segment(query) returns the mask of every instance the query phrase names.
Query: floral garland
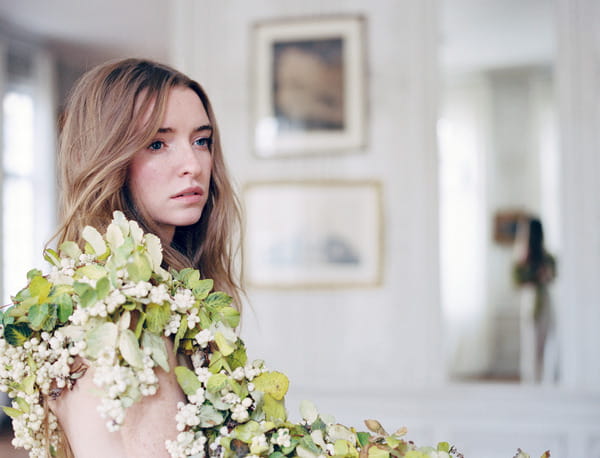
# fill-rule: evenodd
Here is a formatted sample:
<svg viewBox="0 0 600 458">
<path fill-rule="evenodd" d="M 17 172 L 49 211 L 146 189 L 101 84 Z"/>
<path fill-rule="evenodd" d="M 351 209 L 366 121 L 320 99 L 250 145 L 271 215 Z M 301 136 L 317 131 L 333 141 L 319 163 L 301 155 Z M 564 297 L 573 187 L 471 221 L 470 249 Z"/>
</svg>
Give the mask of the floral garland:
<svg viewBox="0 0 600 458">
<path fill-rule="evenodd" d="M 14 305 L 0 312 L 0 390 L 7 392 L 12 401 L 3 411 L 12 418 L 14 433 L 13 446 L 27 448 L 32 458 L 56 455 L 59 442 L 58 420 L 44 405 L 44 398 L 58 398 L 63 390 L 71 389 L 87 368 L 76 363 L 83 358 L 95 367 L 93 382 L 102 390 L 99 412 L 110 431 L 117 431 L 123 423 L 126 409 L 141 398 L 157 393 L 158 381 L 154 369 L 158 366 L 168 371 L 168 353 L 163 336 L 171 337 L 176 351 L 191 356 L 193 370 L 183 366 L 174 368 L 177 379 L 187 398 L 187 403 L 179 403 L 176 418 L 178 437 L 164 445 L 172 457 L 241 456 L 280 458 L 286 456 L 311 457 L 332 456 L 386 458 L 391 456 L 413 458 L 463 456 L 447 443 L 441 442 L 435 447 L 419 447 L 404 438 L 405 428 L 389 435 L 375 419 L 364 422 L 371 432 L 363 432 L 335 423 L 333 419 L 319 414 L 313 404 L 305 401 L 300 407 L 303 420 L 299 423 L 288 422 L 284 401 L 289 382 L 283 373 L 267 370 L 262 361 L 248 362 L 244 345 L 234 332 L 239 323 L 239 314 L 226 293 L 213 291 L 213 280 L 200 278 L 198 270 L 165 271 L 162 267 L 161 241 L 153 234 L 144 234 L 136 222 L 126 220 L 122 212 L 116 212 L 104 236 L 91 226 L 83 229 L 84 251 L 73 241 L 63 242 L 58 251 L 46 250 L 45 258 L 53 268 L 46 277 L 38 269 L 28 272 L 29 284 L 13 298 Z M 520 458 L 529 456 L 519 451 Z"/>
</svg>

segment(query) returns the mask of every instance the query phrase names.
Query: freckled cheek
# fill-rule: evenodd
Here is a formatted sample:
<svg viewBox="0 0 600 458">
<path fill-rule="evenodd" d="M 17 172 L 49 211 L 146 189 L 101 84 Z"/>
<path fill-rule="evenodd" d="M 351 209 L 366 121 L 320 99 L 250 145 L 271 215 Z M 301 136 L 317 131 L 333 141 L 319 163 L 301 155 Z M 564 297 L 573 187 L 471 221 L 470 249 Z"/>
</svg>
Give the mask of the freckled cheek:
<svg viewBox="0 0 600 458">
<path fill-rule="evenodd" d="M 128 182 L 134 198 L 137 200 L 143 200 L 147 195 L 152 193 L 156 188 L 162 184 L 162 175 L 164 175 L 164 169 L 148 163 L 137 163 L 134 161 L 130 166 Z"/>
</svg>

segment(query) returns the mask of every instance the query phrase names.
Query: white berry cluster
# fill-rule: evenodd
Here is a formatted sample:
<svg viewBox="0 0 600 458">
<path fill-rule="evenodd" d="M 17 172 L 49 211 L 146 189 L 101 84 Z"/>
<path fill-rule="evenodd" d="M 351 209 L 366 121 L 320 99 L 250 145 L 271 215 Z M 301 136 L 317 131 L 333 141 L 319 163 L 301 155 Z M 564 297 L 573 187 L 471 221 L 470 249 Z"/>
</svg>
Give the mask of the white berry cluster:
<svg viewBox="0 0 600 458">
<path fill-rule="evenodd" d="M 74 361 L 74 356 L 83 348 L 83 344 L 75 344 L 58 331 L 52 336 L 46 332 L 42 332 L 41 339 L 35 338 L 24 342 L 23 346 L 13 346 L 7 343 L 5 339 L 0 339 L 0 391 L 8 392 L 11 402 L 11 408 L 15 409 L 13 419 L 14 438 L 12 443 L 16 447 L 21 447 L 29 451 L 32 457 L 45 457 L 45 434 L 42 426 L 46 418 L 45 410 L 40 401 L 40 393 L 48 397 L 53 389 L 60 389 L 68 383 L 71 365 Z M 57 437 L 56 433 L 58 426 L 55 416 L 49 413 L 47 420 L 52 445 L 57 446 Z"/>
</svg>

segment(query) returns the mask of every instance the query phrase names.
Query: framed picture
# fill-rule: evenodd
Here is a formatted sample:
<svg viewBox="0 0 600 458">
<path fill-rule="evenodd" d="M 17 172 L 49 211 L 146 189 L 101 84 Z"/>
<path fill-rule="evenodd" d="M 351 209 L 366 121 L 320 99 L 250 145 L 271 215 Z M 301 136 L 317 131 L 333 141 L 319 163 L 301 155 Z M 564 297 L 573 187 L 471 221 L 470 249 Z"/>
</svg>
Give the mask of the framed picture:
<svg viewBox="0 0 600 458">
<path fill-rule="evenodd" d="M 318 287 L 325 288 L 378 286 L 381 281 L 382 224 L 381 189 L 379 183 L 362 181 L 326 182 L 301 181 L 297 182 L 267 182 L 250 184 L 244 188 L 244 201 L 247 218 L 244 246 L 244 274 L 249 286 L 271 288 L 303 288 Z"/>
<path fill-rule="evenodd" d="M 521 210 L 500 210 L 495 213 L 493 225 L 494 234 L 493 234 L 495 242 L 501 245 L 512 245 L 515 241 L 520 223 L 527 220 L 530 216 L 525 212 Z"/>
<path fill-rule="evenodd" d="M 364 20 L 360 15 L 351 17 L 321 18 L 258 23 L 253 30 L 254 57 L 253 62 L 253 81 L 254 109 L 253 124 L 255 153 L 261 157 L 294 156 L 328 152 L 344 152 L 361 149 L 365 146 L 366 128 L 366 107 L 365 84 Z"/>
</svg>

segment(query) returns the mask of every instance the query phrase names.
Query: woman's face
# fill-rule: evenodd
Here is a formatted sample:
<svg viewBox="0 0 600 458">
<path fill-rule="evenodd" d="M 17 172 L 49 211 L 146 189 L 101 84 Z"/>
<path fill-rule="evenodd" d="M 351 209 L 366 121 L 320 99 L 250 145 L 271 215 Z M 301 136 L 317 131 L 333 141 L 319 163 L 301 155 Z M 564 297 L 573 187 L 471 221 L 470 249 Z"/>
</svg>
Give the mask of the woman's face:
<svg viewBox="0 0 600 458">
<path fill-rule="evenodd" d="M 191 89 L 184 87 L 176 87 L 170 90 L 162 123 L 158 131 L 148 146 L 135 153 L 129 168 L 128 183 L 136 205 L 143 207 L 158 226 L 161 238 L 171 242 L 176 227 L 194 224 L 199 220 L 208 197 L 212 166 L 211 144 L 212 140 L 212 128 L 205 109 L 198 95 Z"/>
</svg>

